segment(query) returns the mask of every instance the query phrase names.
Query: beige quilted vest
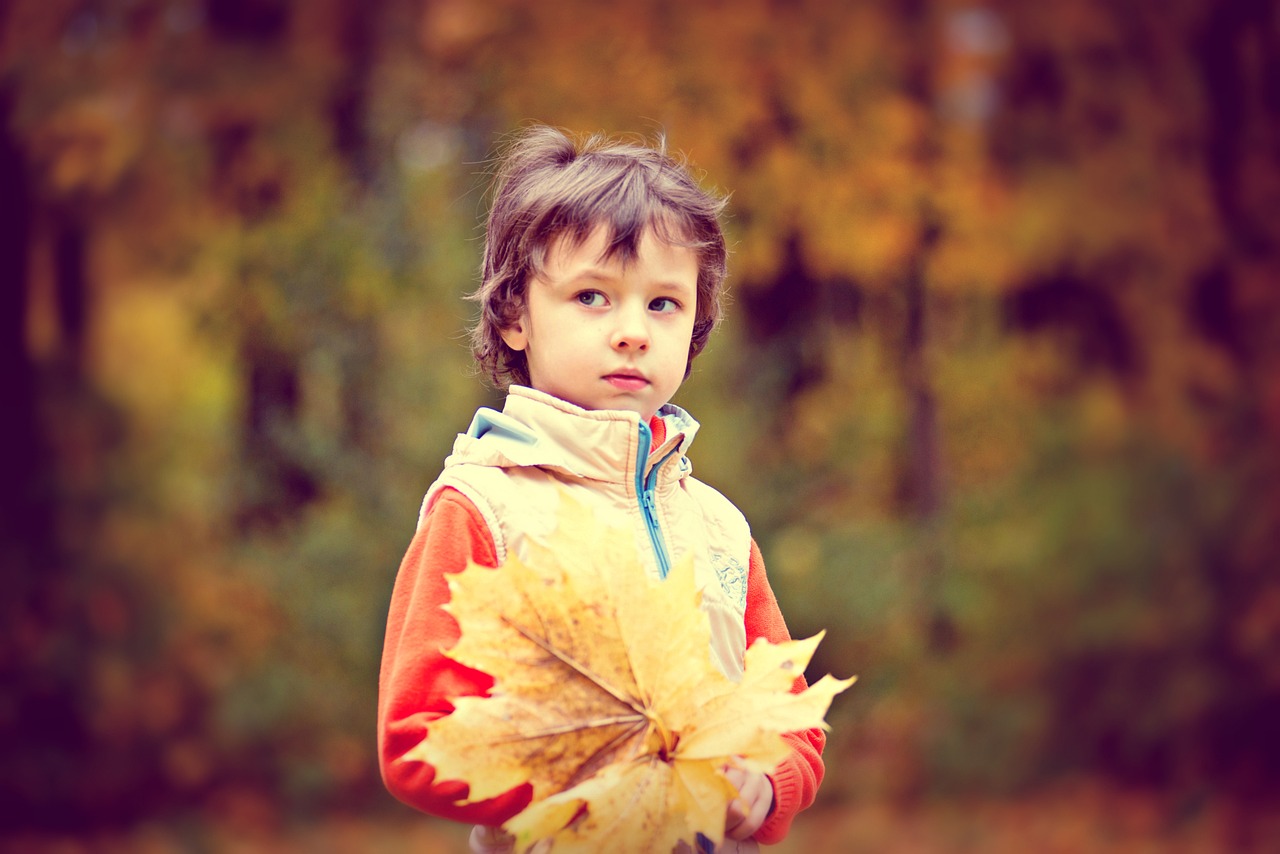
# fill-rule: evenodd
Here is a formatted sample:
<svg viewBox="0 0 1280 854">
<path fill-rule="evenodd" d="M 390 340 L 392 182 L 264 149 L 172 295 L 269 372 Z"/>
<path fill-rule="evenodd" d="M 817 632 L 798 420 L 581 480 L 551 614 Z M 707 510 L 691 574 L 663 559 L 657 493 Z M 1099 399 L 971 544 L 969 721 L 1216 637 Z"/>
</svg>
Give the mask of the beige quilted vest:
<svg viewBox="0 0 1280 854">
<path fill-rule="evenodd" d="M 721 494 L 691 476 L 692 467 L 684 454 L 699 426 L 688 414 L 670 404 L 661 411 L 668 437 L 656 451 L 645 455 L 648 429 L 634 412 L 586 410 L 530 388 L 511 387 L 502 413 L 481 408 L 467 433 L 459 435 L 443 472 L 424 498 L 420 522 L 441 490 L 452 486 L 472 501 L 489 525 L 500 564 L 511 552 L 527 560 L 527 543 L 545 536 L 554 527 L 562 493 L 594 508 L 604 527 L 632 529 L 641 561 L 652 577 L 662 576 L 658 551 L 665 550 L 670 566 L 692 554 L 696 579 L 711 626 L 711 655 L 723 673 L 734 680 L 741 678 L 745 646 L 744 615 L 751 532 L 743 515 Z M 641 498 L 647 484 L 651 489 L 656 538 L 651 533 Z"/>
</svg>

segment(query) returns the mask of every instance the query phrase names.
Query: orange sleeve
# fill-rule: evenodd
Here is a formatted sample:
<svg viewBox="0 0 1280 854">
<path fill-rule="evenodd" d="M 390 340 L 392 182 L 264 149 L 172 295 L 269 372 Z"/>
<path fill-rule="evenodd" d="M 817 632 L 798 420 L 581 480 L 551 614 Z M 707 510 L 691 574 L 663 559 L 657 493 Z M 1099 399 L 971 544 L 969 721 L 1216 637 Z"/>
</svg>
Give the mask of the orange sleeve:
<svg viewBox="0 0 1280 854">
<path fill-rule="evenodd" d="M 456 803 L 466 798 L 469 789 L 463 781 L 436 780 L 434 768 L 425 762 L 405 760 L 402 756 L 426 737 L 430 722 L 452 711 L 451 697 L 484 695 L 493 685 L 492 677 L 453 661 L 441 654 L 460 638 L 457 622 L 442 609 L 450 598 L 445 574 L 462 571 L 470 560 L 488 567 L 497 567 L 496 550 L 490 531 L 476 507 L 458 491 L 447 488 L 440 493 L 414 537 L 401 564 L 392 593 L 380 672 L 378 703 L 378 747 L 381 772 L 386 787 L 398 800 L 427 813 L 451 820 L 497 826 L 528 805 L 533 790 L 527 783 L 489 800 L 466 805 Z"/>
<path fill-rule="evenodd" d="M 774 788 L 774 809 L 755 835 L 755 839 L 762 844 L 775 844 L 786 836 L 796 815 L 812 804 L 825 772 L 822 754 L 826 739 L 823 729 L 815 728 L 783 735 L 793 751 L 769 776 Z M 753 539 L 751 545 L 746 610 L 744 619 L 748 647 L 759 636 L 774 643 L 790 640 L 790 635 L 768 580 L 760 551 Z M 798 693 L 806 688 L 807 684 L 802 676 L 797 678 L 791 691 Z"/>
</svg>

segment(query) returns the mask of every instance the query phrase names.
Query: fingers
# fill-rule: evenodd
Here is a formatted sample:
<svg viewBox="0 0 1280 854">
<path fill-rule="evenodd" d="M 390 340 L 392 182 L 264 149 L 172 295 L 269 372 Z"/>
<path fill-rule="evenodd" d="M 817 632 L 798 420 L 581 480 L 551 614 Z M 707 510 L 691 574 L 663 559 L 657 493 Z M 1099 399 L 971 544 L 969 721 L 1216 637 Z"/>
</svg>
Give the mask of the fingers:
<svg viewBox="0 0 1280 854">
<path fill-rule="evenodd" d="M 733 838 L 742 838 L 735 835 L 749 814 L 749 806 L 743 798 L 742 793 L 745 782 L 741 773 L 735 773 L 740 769 L 730 769 L 725 773 L 729 781 L 738 791 L 739 795 L 729 802 L 726 814 L 725 834 Z"/>
<path fill-rule="evenodd" d="M 469 838 L 469 849 L 472 854 L 513 854 L 515 837 L 502 831 L 501 828 L 477 825 L 472 828 Z"/>
<path fill-rule="evenodd" d="M 773 792 L 772 785 L 767 776 L 758 772 L 751 772 L 741 768 L 730 766 L 724 770 L 726 778 L 738 791 L 738 796 L 729 804 L 726 814 L 725 832 L 728 837 L 740 840 L 748 839 L 763 825 L 773 804 Z"/>
</svg>

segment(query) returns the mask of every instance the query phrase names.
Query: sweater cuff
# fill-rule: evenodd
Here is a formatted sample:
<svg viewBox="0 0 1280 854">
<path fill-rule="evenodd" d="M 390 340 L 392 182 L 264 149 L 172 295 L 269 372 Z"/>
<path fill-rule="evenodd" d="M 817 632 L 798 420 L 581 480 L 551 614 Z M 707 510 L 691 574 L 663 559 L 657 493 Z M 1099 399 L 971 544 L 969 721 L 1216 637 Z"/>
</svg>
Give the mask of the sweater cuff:
<svg viewBox="0 0 1280 854">
<path fill-rule="evenodd" d="M 793 819 L 798 810 L 798 803 L 801 797 L 802 781 L 800 774 L 793 761 L 785 761 L 767 776 L 772 784 L 774 795 L 773 811 L 753 836 L 757 842 L 766 845 L 776 844 L 786 837 Z"/>
</svg>

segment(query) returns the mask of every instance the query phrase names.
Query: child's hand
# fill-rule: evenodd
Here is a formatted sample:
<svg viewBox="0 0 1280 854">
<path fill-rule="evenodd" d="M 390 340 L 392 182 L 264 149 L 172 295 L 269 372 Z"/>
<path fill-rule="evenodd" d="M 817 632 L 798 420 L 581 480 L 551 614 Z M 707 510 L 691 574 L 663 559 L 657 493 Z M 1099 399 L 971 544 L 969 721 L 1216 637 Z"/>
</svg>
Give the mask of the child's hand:
<svg viewBox="0 0 1280 854">
<path fill-rule="evenodd" d="M 515 837 L 506 833 L 501 828 L 476 825 L 472 828 L 469 839 L 469 851 L 473 854 L 513 854 Z"/>
<path fill-rule="evenodd" d="M 739 796 L 729 803 L 726 815 L 725 835 L 737 840 L 748 840 L 763 824 L 772 810 L 774 797 L 772 783 L 764 773 L 750 771 L 736 766 L 726 766 L 724 773 L 729 782 L 738 790 Z"/>
<path fill-rule="evenodd" d="M 516 836 L 507 833 L 499 827 L 492 827 L 480 825 L 474 825 L 469 837 L 469 851 L 473 854 L 514 854 Z M 530 849 L 531 854 L 547 854 L 550 850 L 550 840 L 541 840 Z"/>
</svg>

